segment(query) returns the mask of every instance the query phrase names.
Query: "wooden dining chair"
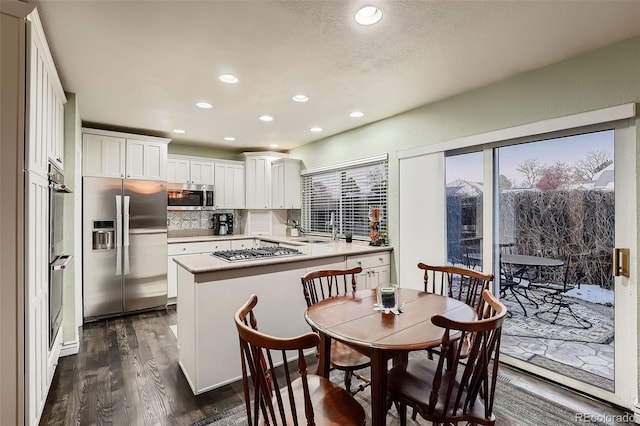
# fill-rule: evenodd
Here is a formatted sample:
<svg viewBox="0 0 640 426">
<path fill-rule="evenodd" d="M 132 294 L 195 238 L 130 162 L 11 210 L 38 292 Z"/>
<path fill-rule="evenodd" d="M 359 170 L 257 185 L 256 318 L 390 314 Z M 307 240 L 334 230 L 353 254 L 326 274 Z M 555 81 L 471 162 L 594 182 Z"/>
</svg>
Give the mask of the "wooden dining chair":
<svg viewBox="0 0 640 426">
<path fill-rule="evenodd" d="M 388 373 L 388 407 L 395 403 L 399 413 L 401 426 L 406 425 L 407 406 L 412 407 L 421 417 L 436 424 L 457 424 L 461 422 L 473 424 L 494 425 L 493 406 L 497 379 L 502 325 L 507 309 L 486 289 L 482 294 L 481 313 L 478 320 L 467 322 L 455 321 L 443 315 L 435 315 L 430 319 L 433 324 L 444 329 L 444 333 L 438 359 L 411 358 L 406 362 L 393 367 Z M 472 343 L 466 356 L 462 357 L 463 345 L 454 344 L 460 339 L 467 339 Z M 453 363 L 447 368 L 450 359 Z"/>
<path fill-rule="evenodd" d="M 362 272 L 361 266 L 346 270 L 319 270 L 309 272 L 301 277 L 304 297 L 308 308 L 316 303 L 327 298 L 352 292 L 356 290 L 356 275 Z M 344 372 L 344 384 L 347 391 L 351 392 L 352 379 L 354 375 L 365 384 L 369 384 L 371 380 L 354 372 L 370 366 L 370 359 L 366 356 L 346 345 L 334 340 L 331 344 L 331 350 L 330 363 L 333 368 Z M 364 389 L 365 385 L 360 385 L 353 394 Z"/>
<path fill-rule="evenodd" d="M 254 309 L 259 301 L 255 294 L 235 313 L 235 323 L 239 335 L 245 404 L 247 413 L 247 424 L 255 426 L 264 424 L 279 425 L 354 425 L 361 426 L 365 424 L 365 414 L 363 408 L 348 392 L 324 377 L 308 373 L 304 352 L 316 348 L 319 343 L 319 336 L 312 332 L 289 338 L 275 337 L 259 332 Z"/>
<path fill-rule="evenodd" d="M 454 266 L 437 266 L 418 263 L 418 268 L 424 270 L 424 291 L 448 296 L 464 302 L 472 307 L 478 314 L 482 300 L 482 292 L 490 287 L 493 278 L 493 274 L 486 274 L 476 270 Z"/>
</svg>

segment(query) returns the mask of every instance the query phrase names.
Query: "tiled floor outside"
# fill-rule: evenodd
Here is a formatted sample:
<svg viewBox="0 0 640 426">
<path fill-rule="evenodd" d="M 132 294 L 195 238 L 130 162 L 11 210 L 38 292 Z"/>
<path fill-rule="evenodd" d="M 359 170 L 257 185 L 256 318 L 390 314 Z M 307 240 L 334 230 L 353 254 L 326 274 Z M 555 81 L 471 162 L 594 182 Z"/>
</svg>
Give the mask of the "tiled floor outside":
<svg viewBox="0 0 640 426">
<path fill-rule="evenodd" d="M 501 353 L 600 387 L 613 391 L 614 363 L 613 307 L 565 297 L 563 301 L 569 303 L 579 318 L 587 320 L 593 324 L 590 328 L 583 328 L 569 315 L 567 309 L 563 308 L 555 324 L 550 323 L 554 316 L 535 314 L 549 308 L 543 300 L 544 293 L 537 291 L 528 293 L 534 301 L 542 302 L 537 308 L 525 298 L 519 296 L 527 312 L 526 317 L 522 309 L 509 293 L 502 300 L 511 312 L 511 316 L 505 322 L 501 344 Z"/>
</svg>

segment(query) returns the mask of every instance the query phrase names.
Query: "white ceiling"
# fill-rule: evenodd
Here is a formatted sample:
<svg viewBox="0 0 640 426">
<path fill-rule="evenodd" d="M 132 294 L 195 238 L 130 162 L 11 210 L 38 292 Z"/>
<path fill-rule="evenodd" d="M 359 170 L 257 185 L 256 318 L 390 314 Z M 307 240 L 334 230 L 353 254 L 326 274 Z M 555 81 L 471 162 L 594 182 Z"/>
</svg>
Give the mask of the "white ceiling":
<svg viewBox="0 0 640 426">
<path fill-rule="evenodd" d="M 35 0 L 65 90 L 77 94 L 83 122 L 108 128 L 121 128 L 167 137 L 179 142 L 241 150 L 268 149 L 270 143 L 277 143 L 283 151 L 423 105 L 640 34 L 640 1 L 437 1 L 287 0 L 131 1 Z M 385 15 L 379 24 L 366 28 L 353 21 L 354 12 L 364 4 L 377 4 Z M 220 73 L 234 73 L 241 80 L 233 86 L 218 81 Z M 302 92 L 311 98 L 306 104 L 294 103 L 290 96 Z M 211 110 L 196 109 L 195 102 L 204 100 L 214 104 Z M 271 114 L 275 120 L 267 124 L 257 119 L 262 114 Z M 356 119 L 349 117 L 349 111 L 362 110 L 366 116 Z M 325 129 L 320 134 L 308 131 L 314 125 Z M 170 132 L 176 127 L 186 130 L 184 136 Z M 236 136 L 236 142 L 223 141 L 224 136 Z"/>
</svg>

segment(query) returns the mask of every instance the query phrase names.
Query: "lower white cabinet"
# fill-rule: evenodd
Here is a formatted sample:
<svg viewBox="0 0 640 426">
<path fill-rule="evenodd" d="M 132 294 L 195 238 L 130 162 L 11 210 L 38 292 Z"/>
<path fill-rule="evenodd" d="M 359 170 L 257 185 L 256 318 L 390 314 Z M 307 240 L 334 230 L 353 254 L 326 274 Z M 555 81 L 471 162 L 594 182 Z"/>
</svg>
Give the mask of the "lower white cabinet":
<svg viewBox="0 0 640 426">
<path fill-rule="evenodd" d="M 168 280 L 168 303 L 172 304 L 176 302 L 177 292 L 177 265 L 173 260 L 175 257 L 180 256 L 196 254 L 209 253 L 214 251 L 227 250 L 231 249 L 231 242 L 228 240 L 224 240 L 220 241 L 208 241 L 188 243 L 174 243 L 168 245 L 167 282 Z"/>
<path fill-rule="evenodd" d="M 362 273 L 357 276 L 357 285 L 358 289 L 365 289 L 378 287 L 380 285 L 390 283 L 390 251 L 385 251 L 372 254 L 353 256 L 347 257 L 347 270 L 359 266 L 363 268 Z"/>
</svg>

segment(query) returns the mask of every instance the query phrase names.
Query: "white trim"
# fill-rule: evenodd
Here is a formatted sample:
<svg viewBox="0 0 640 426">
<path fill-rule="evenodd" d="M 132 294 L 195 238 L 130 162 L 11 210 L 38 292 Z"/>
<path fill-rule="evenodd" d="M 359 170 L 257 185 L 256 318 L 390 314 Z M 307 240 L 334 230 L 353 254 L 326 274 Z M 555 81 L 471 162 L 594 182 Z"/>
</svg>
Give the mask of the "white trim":
<svg viewBox="0 0 640 426">
<path fill-rule="evenodd" d="M 108 136 L 129 139 L 134 139 L 140 141 L 163 143 L 167 144 L 171 142 L 171 139 L 159 137 L 136 134 L 127 133 L 123 132 L 106 130 L 82 127 L 82 133 L 97 135 Z"/>
<path fill-rule="evenodd" d="M 620 105 L 541 121 L 464 137 L 430 145 L 397 151 L 397 159 L 403 159 L 433 153 L 474 146 L 553 132 L 636 117 L 636 103 L 629 103 Z"/>
<path fill-rule="evenodd" d="M 385 153 L 374 156 L 358 159 L 336 164 L 301 171 L 301 176 L 312 174 L 348 168 L 388 160 L 388 155 L 389 154 Z"/>
<path fill-rule="evenodd" d="M 75 340 L 70 342 L 66 342 L 62 344 L 59 356 L 62 357 L 78 354 L 79 352 L 80 345 L 79 340 Z"/>
</svg>

